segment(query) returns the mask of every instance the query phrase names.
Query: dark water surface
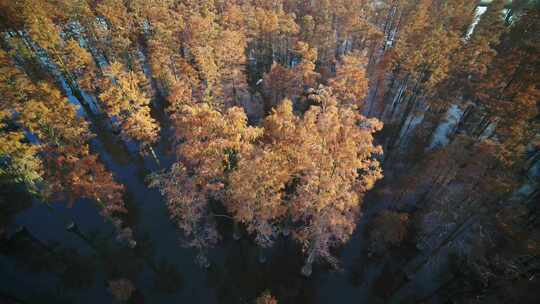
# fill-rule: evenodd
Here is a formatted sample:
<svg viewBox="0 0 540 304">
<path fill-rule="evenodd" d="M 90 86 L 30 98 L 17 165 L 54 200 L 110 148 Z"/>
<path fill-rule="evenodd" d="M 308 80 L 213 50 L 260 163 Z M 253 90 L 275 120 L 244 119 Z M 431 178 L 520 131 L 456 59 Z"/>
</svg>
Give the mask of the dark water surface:
<svg viewBox="0 0 540 304">
<path fill-rule="evenodd" d="M 218 246 L 209 250 L 211 268 L 203 269 L 194 262 L 196 250 L 179 246 L 180 233 L 169 219 L 164 200 L 156 189 L 149 189 L 145 183 L 145 175 L 158 168 L 150 159 L 142 159 L 131 146 L 126 148 L 96 117 L 92 129 L 98 135 L 92 141 L 92 149 L 114 174 L 116 180 L 126 186 L 128 210 L 127 223 L 132 229 L 138 245 L 133 249 L 116 240 L 112 225 L 99 216 L 98 211 L 92 202 L 80 200 L 70 208 L 63 202 L 54 202 L 51 208 L 13 189 L 2 189 L 9 210 L 2 209 L 2 220 L 9 219 L 6 231 L 7 239 L 0 245 L 0 299 L 16 299 L 21 303 L 113 303 L 114 299 L 108 289 L 108 281 L 122 278 L 129 279 L 137 289 L 129 303 L 251 303 L 263 290 L 270 290 L 281 303 L 376 303 L 389 296 L 395 285 L 395 269 L 399 268 L 399 261 L 386 259 L 368 259 L 366 254 L 365 233 L 366 223 L 375 210 L 383 205 L 373 193 L 366 198 L 365 205 L 376 206 L 367 210 L 350 242 L 335 252 L 341 262 L 341 270 L 334 270 L 324 265 L 315 265 L 312 277 L 306 278 L 300 274 L 303 257 L 297 245 L 290 240 L 280 239 L 272 249 L 265 250 L 266 263 L 259 263 L 260 251 L 245 233 L 239 241 L 232 239 L 232 225 L 224 218 L 218 223 L 223 237 Z M 163 131 L 162 140 L 158 149 L 162 168 L 167 168 L 172 162 L 167 131 Z M 71 221 L 75 222 L 80 232 L 67 231 L 65 225 Z M 166 123 L 161 126 L 167 130 Z"/>
</svg>

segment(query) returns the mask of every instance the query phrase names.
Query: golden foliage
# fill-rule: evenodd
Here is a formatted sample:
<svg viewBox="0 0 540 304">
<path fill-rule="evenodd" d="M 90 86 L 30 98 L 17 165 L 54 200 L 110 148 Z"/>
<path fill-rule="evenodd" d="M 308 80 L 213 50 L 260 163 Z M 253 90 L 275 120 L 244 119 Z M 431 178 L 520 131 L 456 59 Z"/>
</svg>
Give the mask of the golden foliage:
<svg viewBox="0 0 540 304">
<path fill-rule="evenodd" d="M 123 187 L 115 182 L 112 175 L 98 159 L 96 155 L 90 154 L 87 144 L 92 135 L 87 122 L 77 114 L 77 109 L 56 89 L 49 84 L 44 82 L 35 85 L 3 56 L 1 66 L 6 73 L 0 80 L 0 88 L 10 93 L 5 95 L 10 99 L 2 100 L 2 119 L 12 119 L 26 129 L 27 132 L 36 137 L 32 140 L 40 144 L 32 144 L 24 140 L 26 134 L 21 131 L 7 133 L 0 129 L 0 158 L 7 158 L 7 169 L 2 168 L 0 174 L 10 175 L 13 180 L 26 183 L 31 190 L 41 189 L 45 200 L 66 199 L 71 202 L 81 198 L 87 198 L 97 202 L 103 216 L 110 218 L 114 213 L 126 211 L 123 201 Z M 5 127 L 0 120 L 0 128 Z M 35 183 L 40 182 L 39 188 Z"/>
<path fill-rule="evenodd" d="M 140 72 L 126 71 L 121 63 L 113 62 L 106 72 L 107 78 L 102 86 L 103 90 L 99 97 L 106 107 L 107 114 L 111 117 L 118 119 L 118 124 L 121 129 L 121 135 L 126 139 L 132 139 L 138 141 L 142 144 L 141 149 L 141 153 L 146 148 L 157 141 L 159 134 L 159 126 L 155 120 L 150 116 L 150 100 L 145 92 L 147 82 L 145 76 Z"/>
<path fill-rule="evenodd" d="M 278 301 L 273 297 L 269 291 L 266 291 L 263 293 L 256 299 L 255 304 L 278 304 Z"/>
<path fill-rule="evenodd" d="M 381 153 L 380 147 L 374 147 L 372 133 L 381 129 L 382 124 L 376 120 L 368 120 L 348 108 L 339 108 L 335 98 L 328 89 L 322 88 L 317 92 L 317 102 L 321 105 L 311 107 L 301 120 L 293 114 L 291 101 L 285 100 L 265 119 L 263 140 L 260 146 L 252 150 L 249 156 L 240 158 L 238 168 L 230 176 L 230 201 L 225 204 L 238 220 L 247 224 L 248 230 L 256 233 L 258 242 L 262 245 L 270 245 L 277 232 L 277 225 L 287 218 L 301 224 L 295 234 L 297 239 L 303 243 L 306 251 L 314 252 L 317 257 L 328 257 L 330 246 L 346 241 L 355 229 L 362 197 L 362 193 L 372 188 L 376 180 L 382 178 L 380 166 L 372 155 Z"/>
<path fill-rule="evenodd" d="M 0 181 L 6 180 L 18 183 L 24 183 L 32 192 L 37 190 L 36 186 L 42 179 L 43 170 L 41 161 L 38 156 L 39 147 L 25 142 L 25 138 L 23 132 L 5 132 L 0 129 Z"/>
<path fill-rule="evenodd" d="M 28 130 L 37 135 L 39 140 L 50 145 L 61 146 L 79 146 L 84 144 L 92 136 L 89 130 L 88 124 L 85 120 L 78 116 L 75 106 L 71 104 L 58 90 L 45 83 L 42 83 L 36 87 L 35 92 L 28 101 L 26 101 L 21 111 L 20 121 Z"/>
<path fill-rule="evenodd" d="M 365 67 L 367 65 L 367 61 L 364 56 L 357 53 L 343 56 L 340 63 L 336 66 L 336 76 L 329 80 L 329 85 L 338 100 L 344 104 L 356 107 L 357 108 L 362 109 L 364 104 L 364 100 L 368 92 L 368 82 Z"/>
</svg>

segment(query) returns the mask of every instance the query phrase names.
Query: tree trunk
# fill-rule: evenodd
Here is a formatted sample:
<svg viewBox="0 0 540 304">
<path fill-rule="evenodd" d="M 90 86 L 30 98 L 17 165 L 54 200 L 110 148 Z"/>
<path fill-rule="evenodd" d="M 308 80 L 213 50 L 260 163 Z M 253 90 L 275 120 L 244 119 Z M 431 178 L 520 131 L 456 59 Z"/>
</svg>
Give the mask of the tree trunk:
<svg viewBox="0 0 540 304">
<path fill-rule="evenodd" d="M 151 147 L 149 144 L 148 149 L 152 157 L 156 163 L 158 167 L 162 167 L 161 166 L 160 162 L 152 146 Z"/>
</svg>

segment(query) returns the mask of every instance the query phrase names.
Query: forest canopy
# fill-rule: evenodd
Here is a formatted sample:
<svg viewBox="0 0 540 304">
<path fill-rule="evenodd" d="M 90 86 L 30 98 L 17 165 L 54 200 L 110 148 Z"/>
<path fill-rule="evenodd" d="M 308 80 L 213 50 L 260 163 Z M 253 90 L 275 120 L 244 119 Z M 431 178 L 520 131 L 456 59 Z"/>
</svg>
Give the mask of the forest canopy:
<svg viewBox="0 0 540 304">
<path fill-rule="evenodd" d="M 175 250 L 191 250 L 202 271 L 213 266 L 212 251 L 232 239 L 246 238 L 257 249 L 260 262 L 282 242 L 291 242 L 304 263 L 296 270 L 305 276 L 334 269 L 351 270 L 339 258 L 344 247 L 355 241 L 366 266 L 395 278 L 369 295 L 393 303 L 524 303 L 538 296 L 540 257 L 539 187 L 540 177 L 540 1 L 347 0 L 0 0 L 0 187 L 0 209 L 7 211 L 0 219 L 0 247 L 8 249 L 16 234 L 11 234 L 18 208 L 13 193 L 18 188 L 54 212 L 56 205 L 91 204 L 113 230 L 119 245 L 140 253 L 143 231 L 132 219 L 150 216 L 137 210 L 153 193 L 161 198 L 152 202 L 152 209 L 165 210 L 179 240 Z M 109 276 L 109 292 L 119 301 L 133 301 L 139 287 L 128 279 Z M 304 303 L 265 286 L 249 296 L 252 303 Z M 137 177 L 123 172 L 122 166 L 135 166 L 143 172 Z M 69 220 L 68 230 L 87 238 L 75 221 Z"/>
</svg>

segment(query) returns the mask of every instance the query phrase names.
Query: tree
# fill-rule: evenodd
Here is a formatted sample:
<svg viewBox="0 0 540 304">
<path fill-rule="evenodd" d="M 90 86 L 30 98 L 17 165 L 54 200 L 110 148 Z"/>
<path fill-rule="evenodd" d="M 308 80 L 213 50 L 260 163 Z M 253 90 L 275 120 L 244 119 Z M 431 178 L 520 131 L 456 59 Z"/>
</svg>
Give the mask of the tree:
<svg viewBox="0 0 540 304">
<path fill-rule="evenodd" d="M 141 146 L 140 153 L 150 152 L 157 162 L 157 157 L 151 145 L 158 140 L 159 132 L 159 127 L 157 123 L 150 115 L 150 100 L 147 96 L 144 91 L 146 80 L 143 74 L 131 71 L 127 72 L 122 64 L 115 62 L 106 71 L 107 80 L 105 80 L 100 98 L 104 104 L 109 117 L 117 119 L 117 124 L 120 128 L 122 137 L 126 140 L 132 139 L 140 142 Z"/>
<path fill-rule="evenodd" d="M 419 210 L 418 231 L 417 235 L 418 247 L 423 251 L 421 257 L 408 264 L 405 269 L 406 273 L 412 276 L 424 268 L 439 263 L 449 251 L 460 253 L 468 252 L 476 238 L 483 238 L 482 234 L 492 229 L 494 216 L 499 210 L 501 200 L 508 196 L 516 185 L 514 175 L 503 168 L 497 156 L 500 144 L 488 140 L 477 142 L 472 138 L 465 136 L 458 136 L 452 143 L 434 152 L 425 159 L 427 164 L 413 174 L 424 177 L 416 187 L 421 191 L 415 195 L 420 198 L 414 203 Z"/>
<path fill-rule="evenodd" d="M 76 152 L 65 148 L 59 150 L 51 148 L 46 148 L 47 155 L 44 160 L 45 173 L 44 178 L 47 181 L 44 193 L 49 200 L 66 200 L 71 204 L 76 200 L 82 198 L 87 198 L 97 202 L 102 215 L 107 218 L 111 218 L 118 213 L 123 213 L 127 212 L 124 205 L 123 198 L 123 186 L 115 182 L 111 173 L 107 171 L 103 164 L 101 164 L 96 156 L 89 153 L 87 146 L 80 148 Z"/>
<path fill-rule="evenodd" d="M 18 131 L 6 132 L 3 130 L 5 126 L 0 125 L 0 183 L 20 183 L 25 184 L 28 190 L 36 193 L 38 184 L 41 182 L 43 173 L 41 160 L 38 157 L 38 147 L 26 142 L 23 132 Z"/>
<path fill-rule="evenodd" d="M 387 52 L 374 67 L 374 71 L 370 80 L 370 86 L 375 88 L 372 97 L 372 99 L 367 110 L 368 117 L 372 115 L 376 117 L 381 117 L 384 111 L 385 104 L 384 103 L 384 94 L 386 84 L 387 70 L 389 67 L 391 59 L 391 52 Z"/>
<path fill-rule="evenodd" d="M 183 74 L 182 66 L 188 65 L 182 57 L 179 51 L 182 47 L 182 40 L 180 39 L 184 26 L 183 20 L 180 15 L 171 7 L 171 3 L 167 3 L 160 0 L 158 4 L 154 3 L 148 10 L 146 19 L 151 24 L 150 35 L 148 39 L 148 56 L 153 78 L 157 80 L 163 95 L 167 96 L 169 88 L 172 82 L 179 79 L 180 75 Z"/>
<path fill-rule="evenodd" d="M 239 158 L 237 169 L 230 174 L 229 184 L 230 190 L 230 200 L 226 205 L 236 220 L 246 224 L 248 231 L 255 233 L 257 242 L 263 246 L 271 245 L 279 230 L 279 225 L 290 219 L 294 221 L 297 228 L 295 236 L 303 245 L 308 255 L 308 268 L 317 258 L 325 258 L 334 261 L 329 252 L 330 247 L 346 241 L 355 228 L 358 216 L 362 193 L 370 189 L 375 181 L 382 177 L 378 162 L 370 158 L 372 154 L 379 153 L 380 149 L 371 145 L 371 134 L 382 127 L 376 120 L 366 120 L 348 108 L 338 108 L 336 99 L 328 89 L 320 89 L 315 97 L 320 106 L 312 107 L 301 120 L 293 114 L 291 101 L 285 100 L 263 121 L 264 132 L 261 145 L 255 149 L 246 157 Z M 357 127 L 355 123 L 360 123 L 362 127 Z"/>
<path fill-rule="evenodd" d="M 175 121 L 175 135 L 181 143 L 177 149 L 177 155 L 189 170 L 194 170 L 197 174 L 197 183 L 206 188 L 217 190 L 223 188 L 224 174 L 235 167 L 238 157 L 252 149 L 251 142 L 261 135 L 261 129 L 247 126 L 247 118 L 243 110 L 237 107 L 230 108 L 223 113 L 204 103 L 188 106 L 184 106 L 181 113 Z"/>
<path fill-rule="evenodd" d="M 278 304 L 278 301 L 273 297 L 269 291 L 266 291 L 263 293 L 256 299 L 255 304 Z"/>
<path fill-rule="evenodd" d="M 178 162 L 173 164 L 168 171 L 156 174 L 150 176 L 150 187 L 157 187 L 162 195 L 165 197 L 170 217 L 184 234 L 181 244 L 186 247 L 191 247 L 198 250 L 196 260 L 200 266 L 206 268 L 210 265 L 206 255 L 206 250 L 216 244 L 220 237 L 216 227 L 215 221 L 209 208 L 209 193 L 210 189 L 201 188 L 196 176 L 192 176 L 181 162 Z"/>
<path fill-rule="evenodd" d="M 310 3 L 309 11 L 313 21 L 307 24 L 311 24 L 313 29 L 312 32 L 311 39 L 305 42 L 311 45 L 319 51 L 319 61 L 321 62 L 321 66 L 325 66 L 330 65 L 335 56 L 335 52 L 337 41 L 336 29 L 334 27 L 334 6 L 332 2 L 327 0 L 323 0 Z"/>
<path fill-rule="evenodd" d="M 245 76 L 244 67 L 246 63 L 245 50 L 247 46 L 247 42 L 246 38 L 242 32 L 229 30 L 225 30 L 221 32 L 219 44 L 216 48 L 217 56 L 221 64 L 220 68 L 221 82 L 221 86 L 223 91 L 223 98 L 229 103 L 233 105 L 239 105 L 241 100 L 246 98 L 247 91 L 247 80 Z"/>
<path fill-rule="evenodd" d="M 203 96 L 217 105 L 226 106 L 237 105 L 245 94 L 247 85 L 244 71 L 244 66 L 246 62 L 245 51 L 247 44 L 247 40 L 243 32 L 230 29 L 224 29 L 217 21 L 217 16 L 211 11 L 206 14 L 194 14 L 189 16 L 185 29 L 186 43 L 189 48 L 191 56 L 203 82 Z"/>
<path fill-rule="evenodd" d="M 460 32 L 449 31 L 442 23 L 429 24 L 430 15 L 431 0 L 427 0 L 420 2 L 416 15 L 404 29 L 396 47 L 400 67 L 410 75 L 411 80 L 415 82 L 417 87 L 419 83 L 429 90 L 446 77 L 450 62 L 449 59 L 450 55 L 459 45 Z M 419 49 L 417 45 L 423 45 Z"/>
<path fill-rule="evenodd" d="M 2 66 L 6 72 L 11 72 L 2 81 L 0 88 L 13 91 L 5 96 L 14 99 L 3 100 L 0 104 L 3 115 L 1 119 L 9 118 L 15 126 L 24 127 L 25 132 L 20 131 L 4 133 L 2 124 L 0 140 L 10 146 L 1 147 L 0 154 L 8 165 L 7 170 L 2 169 L 2 174 L 16 174 L 15 178 L 24 181 L 32 186 L 31 190 L 38 190 L 45 200 L 65 199 L 72 203 L 81 198 L 87 198 L 95 201 L 105 218 L 118 222 L 117 215 L 126 212 L 123 200 L 123 186 L 115 182 L 112 175 L 98 159 L 95 155 L 90 154 L 87 144 L 92 136 L 87 122 L 78 116 L 76 108 L 57 90 L 43 82 L 35 85 L 8 60 L 3 60 Z M 25 134 L 32 134 L 39 145 L 34 145 L 22 140 Z M 116 227 L 122 230 L 121 223 Z"/>
<path fill-rule="evenodd" d="M 243 27 L 249 42 L 246 52 L 252 60 L 250 66 L 249 75 L 250 83 L 254 84 L 261 79 L 264 73 L 268 71 L 273 63 L 276 62 L 284 66 L 290 66 L 292 57 L 290 51 L 291 47 L 295 40 L 295 35 L 299 33 L 299 26 L 295 23 L 295 13 L 284 11 L 281 1 L 270 4 L 260 3 L 255 3 L 251 5 L 245 5 L 241 6 Z M 229 16 L 233 14 L 235 8 L 232 8 Z"/>
<path fill-rule="evenodd" d="M 208 246 L 212 246 L 218 239 L 212 212 L 209 205 L 211 201 L 223 200 L 225 193 L 224 187 L 228 184 L 228 175 L 236 168 L 238 160 L 253 148 L 251 143 L 261 134 L 260 129 L 247 126 L 247 118 L 243 110 L 236 107 L 231 108 L 222 113 L 206 103 L 187 103 L 179 105 L 179 109 L 172 115 L 176 140 L 180 143 L 177 148 L 177 157 L 179 161 L 174 164 L 168 172 L 155 175 L 151 178 L 151 186 L 159 188 L 161 193 L 165 196 L 170 214 L 188 239 L 185 245 L 198 248 L 200 252 L 198 258 L 204 265 L 208 265 L 203 252 Z"/>
<path fill-rule="evenodd" d="M 29 99 L 29 95 L 33 86 L 31 81 L 14 63 L 8 53 L 1 49 L 0 50 L 0 92 L 3 97 L 0 101 L 0 119 L 10 118 L 11 115 L 20 110 L 26 100 Z"/>
<path fill-rule="evenodd" d="M 366 61 L 360 54 L 357 53 L 343 56 L 341 61 L 336 68 L 336 77 L 329 80 L 329 85 L 337 99 L 344 104 L 352 106 L 356 108 L 362 109 L 364 104 L 364 100 L 367 95 L 368 89 L 368 82 L 365 69 Z"/>
<path fill-rule="evenodd" d="M 191 57 L 203 83 L 202 94 L 207 101 L 217 104 L 223 104 L 224 100 L 219 99 L 215 100 L 212 98 L 215 96 L 219 97 L 221 95 L 220 78 L 220 63 L 216 53 L 216 43 L 220 28 L 215 22 L 213 13 L 209 13 L 208 15 L 204 16 L 197 14 L 192 15 L 188 17 L 185 30 L 186 42 L 192 55 Z"/>
<path fill-rule="evenodd" d="M 115 280 L 112 280 L 108 282 L 109 287 L 108 288 L 109 291 L 117 301 L 122 302 L 120 303 L 126 302 L 129 300 L 132 294 L 135 290 L 135 288 L 130 280 L 126 279 L 119 279 Z"/>
<path fill-rule="evenodd" d="M 495 47 L 499 44 L 501 35 L 506 31 L 504 24 L 504 20 L 502 17 L 502 13 L 505 3 L 506 2 L 502 0 L 493 1 L 488 7 L 486 12 L 482 15 L 480 20 L 474 30 L 467 45 L 465 54 L 468 56 L 463 62 L 468 65 L 468 70 L 476 79 L 483 76 L 487 72 L 487 68 L 497 53 Z"/>
<path fill-rule="evenodd" d="M 487 109 L 490 121 L 496 124 L 495 134 L 503 144 L 504 148 L 500 156 L 508 165 L 517 164 L 526 146 L 534 136 L 538 126 L 534 119 L 538 112 L 538 99 L 540 95 L 540 90 L 537 85 L 540 75 L 538 65 L 529 63 L 537 63 L 540 46 L 534 34 L 540 27 L 538 20 L 540 10 L 532 8 L 524 13 L 511 29 L 505 42 L 500 48 L 500 52 L 489 67 L 487 74 L 475 83 L 475 96 L 481 105 Z"/>
<path fill-rule="evenodd" d="M 269 72 L 265 74 L 262 82 L 264 95 L 264 109 L 265 113 L 270 113 L 271 109 L 276 106 L 285 98 L 292 98 L 300 94 L 301 91 L 294 85 L 295 76 L 293 71 L 278 64 L 279 63 L 273 63 Z"/>
<path fill-rule="evenodd" d="M 409 218 L 408 214 L 385 210 L 374 218 L 371 224 L 370 236 L 370 249 L 377 254 L 381 254 L 391 246 L 398 246 L 407 236 Z"/>
<path fill-rule="evenodd" d="M 237 221 L 246 225 L 248 232 L 255 233 L 257 243 L 264 247 L 271 246 L 279 231 L 279 226 L 290 217 L 287 197 L 290 193 L 290 188 L 307 158 L 303 150 L 303 143 L 299 131 L 299 118 L 294 115 L 292 109 L 292 104 L 290 100 L 284 100 L 280 105 L 273 109 L 271 114 L 265 118 L 263 125 L 264 131 L 261 143 L 248 154 L 238 159 L 237 169 L 229 175 L 229 195 L 226 205 Z"/>
<path fill-rule="evenodd" d="M 115 60 L 135 70 L 136 56 L 136 42 L 138 28 L 135 23 L 134 16 L 129 13 L 128 9 L 123 1 L 106 0 L 98 3 L 95 9 L 97 16 L 103 18 L 106 24 L 101 24 L 98 28 L 97 34 L 98 38 L 101 43 L 100 47 L 103 50 L 108 62 L 112 64 Z"/>
<path fill-rule="evenodd" d="M 109 217 L 115 212 L 125 212 L 122 197 L 123 187 L 115 182 L 112 176 L 98 160 L 96 156 L 90 154 L 87 143 L 92 136 L 86 122 L 77 116 L 75 108 L 56 90 L 45 84 L 41 84 L 36 90 L 34 97 L 25 104 L 21 112 L 21 121 L 26 128 L 37 136 L 38 140 L 42 143 L 41 150 L 43 154 L 45 187 L 44 188 L 44 196 L 52 200 L 58 196 L 71 202 L 83 197 L 91 199 L 99 203 L 103 216 Z"/>
<path fill-rule="evenodd" d="M 450 66 L 448 79 L 440 84 L 437 89 L 437 99 L 441 100 L 440 105 L 433 101 L 433 104 L 446 109 L 450 103 L 455 100 L 463 97 L 468 98 L 474 91 L 474 83 L 486 75 L 489 66 L 491 65 L 497 54 L 497 46 L 500 42 L 501 36 L 507 31 L 502 14 L 506 2 L 502 0 L 500 1 L 493 1 L 487 8 L 486 12 L 479 17 L 480 19 L 476 25 L 471 27 L 463 39 L 462 45 L 463 51 L 452 54 L 450 58 L 452 65 Z"/>
<path fill-rule="evenodd" d="M 319 73 L 315 72 L 315 63 L 317 59 L 318 53 L 316 48 L 312 47 L 308 44 L 301 41 L 299 41 L 295 44 L 294 51 L 299 58 L 301 62 L 293 67 L 293 72 L 295 75 L 295 85 L 303 91 L 307 88 L 315 88 L 320 77 Z"/>
<path fill-rule="evenodd" d="M 440 98 L 433 97 L 439 86 L 447 80 L 454 53 L 462 44 L 462 37 L 465 32 L 467 20 L 471 21 L 474 2 L 464 1 L 443 2 L 427 0 L 423 0 L 418 2 L 414 12 L 400 31 L 396 45 L 392 48 L 393 58 L 393 78 L 390 84 L 392 107 L 390 111 L 386 111 L 387 119 L 395 123 L 394 135 L 388 141 L 389 150 L 397 147 L 400 152 L 402 148 L 402 139 L 408 135 L 414 120 L 422 120 L 423 116 L 418 113 L 424 107 L 434 108 L 434 112 L 440 109 Z"/>
<path fill-rule="evenodd" d="M 382 128 L 382 124 L 376 119 L 366 119 L 349 108 L 338 108 L 336 99 L 329 89 L 321 88 L 314 98 L 321 105 L 311 107 L 305 114 L 300 125 L 302 137 L 307 144 L 305 153 L 311 157 L 300 175 L 296 189 L 291 201 L 291 211 L 293 220 L 301 224 L 293 236 L 302 244 L 307 256 L 306 264 L 303 269 L 303 273 L 308 276 L 311 272 L 311 264 L 316 260 L 322 258 L 336 263 L 329 251 L 331 247 L 346 242 L 355 229 L 357 220 L 360 215 L 360 208 L 363 194 L 374 186 L 375 182 L 383 176 L 378 162 L 372 155 L 383 153 L 381 147 L 374 146 L 372 134 Z"/>
<path fill-rule="evenodd" d="M 65 56 L 65 70 L 67 75 L 71 75 L 72 81 L 76 81 L 78 78 L 78 85 L 89 92 L 93 92 L 96 88 L 94 82 L 97 77 L 96 72 L 96 67 L 94 63 L 92 55 L 78 44 L 74 39 L 70 39 L 66 44 L 64 48 Z"/>
<path fill-rule="evenodd" d="M 25 101 L 21 111 L 20 121 L 26 128 L 37 136 L 40 141 L 48 145 L 60 148 L 65 146 L 72 147 L 82 147 L 91 137 L 88 124 L 85 120 L 77 116 L 75 107 L 57 90 L 46 83 L 40 83 L 35 89 L 29 100 Z"/>
<path fill-rule="evenodd" d="M 28 80 L 12 63 L 8 55 L 2 50 L 0 50 L 0 92 L 2 96 L 0 100 L 0 183 L 24 183 L 29 191 L 38 191 L 37 186 L 41 180 L 42 170 L 42 166 L 41 161 L 38 156 L 39 148 L 26 140 L 23 130 L 17 127 L 12 125 L 11 121 L 23 105 L 29 93 L 27 88 L 31 85 Z"/>
<path fill-rule="evenodd" d="M 171 120 L 175 121 L 179 118 L 175 115 L 181 115 L 182 107 L 188 105 L 193 105 L 195 101 L 194 102 L 193 91 L 191 85 L 186 81 L 181 79 L 172 83 L 169 94 L 167 98 L 169 105 L 166 111 L 171 115 Z"/>
<path fill-rule="evenodd" d="M 95 66 L 90 53 L 85 49 L 81 47 L 75 39 L 68 36 L 62 36 L 62 27 L 54 21 L 61 20 L 66 17 L 61 13 L 61 9 L 54 4 L 47 1 L 30 0 L 10 2 L 13 7 L 9 8 L 20 12 L 19 13 L 22 30 L 25 34 L 18 34 L 24 41 L 29 53 L 34 57 L 36 61 L 42 63 L 47 68 L 52 70 L 47 64 L 53 63 L 59 71 L 71 91 L 83 105 L 87 104 L 85 99 L 80 91 L 80 87 L 87 89 L 92 89 L 92 79 L 95 75 Z M 58 77 L 53 71 L 52 76 Z"/>
<path fill-rule="evenodd" d="M 290 68 L 285 67 L 275 62 L 273 63 L 269 72 L 265 74 L 263 79 L 264 107 L 265 112 L 269 113 L 272 108 L 276 106 L 285 98 L 300 102 L 299 99 L 309 88 L 315 88 L 320 78 L 320 74 L 315 71 L 315 62 L 317 59 L 317 50 L 313 48 L 306 43 L 299 41 L 295 44 L 294 53 L 297 57 L 299 63 Z"/>
</svg>

